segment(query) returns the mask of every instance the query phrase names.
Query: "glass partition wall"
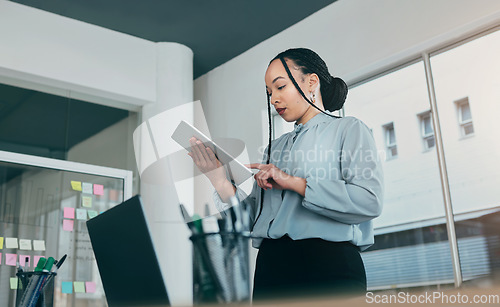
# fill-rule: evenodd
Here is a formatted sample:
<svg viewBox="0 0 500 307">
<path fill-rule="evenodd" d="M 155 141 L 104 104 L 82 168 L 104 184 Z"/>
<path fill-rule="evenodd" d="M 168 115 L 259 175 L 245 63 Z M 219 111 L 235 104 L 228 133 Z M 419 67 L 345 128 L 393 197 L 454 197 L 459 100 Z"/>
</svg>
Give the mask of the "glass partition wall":
<svg viewBox="0 0 500 307">
<path fill-rule="evenodd" d="M 344 110 L 346 116 L 355 116 L 364 121 L 371 129 L 384 165 L 386 189 L 383 214 L 374 221 L 376 238 L 373 246 L 362 254 L 366 267 L 369 290 L 399 289 L 428 290 L 451 288 L 457 285 L 492 286 L 500 277 L 500 238 L 497 224 L 500 220 L 500 164 L 496 163 L 500 158 L 500 102 L 500 31 L 496 29 L 431 54 L 426 54 L 410 63 L 351 87 Z M 452 219 L 458 248 L 458 255 L 452 254 L 448 236 L 444 198 L 445 193 L 451 196 Z M 441 134 L 446 184 L 440 178 L 440 166 L 438 161 L 436 132 Z M 431 108 L 429 89 L 435 93 L 436 108 Z M 454 269 L 452 259 L 456 255 L 459 260 L 459 270 Z M 440 129 L 434 127 L 433 116 L 437 116 Z M 454 272 L 459 272 L 458 281 L 454 277 Z M 426 83 L 426 73 L 431 77 Z M 424 67 L 424 59 L 430 59 Z"/>
</svg>

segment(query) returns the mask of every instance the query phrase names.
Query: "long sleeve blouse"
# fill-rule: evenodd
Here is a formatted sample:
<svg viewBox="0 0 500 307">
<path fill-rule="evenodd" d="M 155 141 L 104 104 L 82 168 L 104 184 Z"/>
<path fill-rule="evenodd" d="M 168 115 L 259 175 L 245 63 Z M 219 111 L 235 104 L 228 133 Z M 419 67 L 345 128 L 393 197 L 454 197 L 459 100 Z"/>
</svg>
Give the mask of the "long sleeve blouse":
<svg viewBox="0 0 500 307">
<path fill-rule="evenodd" d="M 238 197 L 252 208 L 254 223 L 252 234 L 254 247 L 258 248 L 263 238 L 279 238 L 286 235 L 295 240 L 310 238 L 319 238 L 330 241 L 348 241 L 363 250 L 374 243 L 372 219 L 380 215 L 382 209 L 383 193 L 383 172 L 373 137 L 368 127 L 360 120 L 353 117 L 335 118 L 319 113 L 304 124 L 295 125 L 295 129 L 272 142 L 270 162 L 288 174 L 306 179 L 305 197 L 291 190 L 268 189 L 263 192 L 263 207 L 261 208 L 261 189 L 255 181 L 251 194 L 247 196 L 241 189 L 237 188 Z M 215 191 L 214 200 L 219 207 L 225 205 Z M 267 161 L 267 148 L 263 160 Z"/>
</svg>

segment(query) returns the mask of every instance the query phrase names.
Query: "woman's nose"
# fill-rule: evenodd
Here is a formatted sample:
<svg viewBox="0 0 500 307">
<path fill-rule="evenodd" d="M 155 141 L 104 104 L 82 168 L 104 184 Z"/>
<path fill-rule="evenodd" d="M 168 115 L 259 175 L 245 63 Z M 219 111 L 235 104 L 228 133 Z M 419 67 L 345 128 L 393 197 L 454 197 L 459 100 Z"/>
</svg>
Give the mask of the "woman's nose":
<svg viewBox="0 0 500 307">
<path fill-rule="evenodd" d="M 276 96 L 278 95 L 272 94 L 271 95 L 270 100 L 273 105 L 277 104 L 279 101 L 279 99 L 277 98 L 280 98 Z"/>
</svg>

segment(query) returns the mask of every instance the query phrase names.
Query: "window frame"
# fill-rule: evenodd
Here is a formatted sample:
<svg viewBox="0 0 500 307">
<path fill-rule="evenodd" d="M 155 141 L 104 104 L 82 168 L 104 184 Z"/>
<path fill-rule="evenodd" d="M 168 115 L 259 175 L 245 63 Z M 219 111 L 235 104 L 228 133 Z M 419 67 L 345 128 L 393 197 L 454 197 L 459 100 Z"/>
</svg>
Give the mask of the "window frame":
<svg viewBox="0 0 500 307">
<path fill-rule="evenodd" d="M 433 124 L 432 118 L 432 114 L 431 110 L 429 110 L 418 114 L 419 122 L 420 126 L 421 136 L 424 148 L 424 151 L 430 151 L 431 149 L 436 147 L 435 134 L 435 130 Z M 429 117 L 430 124 L 432 129 L 432 133 L 426 133 L 425 130 L 425 119 Z M 429 148 L 428 141 L 428 140 L 433 139 L 433 146 Z"/>
<path fill-rule="evenodd" d="M 384 136 L 385 140 L 384 141 L 386 152 L 386 160 L 390 160 L 395 159 L 399 156 L 399 152 L 398 152 L 396 135 L 395 131 L 394 122 L 390 122 L 382 126 L 384 132 Z M 390 143 L 390 131 L 392 130 L 394 134 L 394 143 Z M 396 154 L 394 156 L 392 153 L 393 148 L 394 149 L 396 150 Z"/>
<path fill-rule="evenodd" d="M 457 120 L 460 131 L 460 136 L 461 138 L 465 138 L 473 136 L 475 133 L 472 115 L 472 111 L 471 111 L 469 98 L 468 96 L 454 101 L 457 113 Z M 469 106 L 470 118 L 471 119 L 463 120 L 463 111 L 462 107 L 465 105 Z M 468 127 L 472 127 L 472 132 L 468 134 L 466 132 L 466 128 Z"/>
</svg>

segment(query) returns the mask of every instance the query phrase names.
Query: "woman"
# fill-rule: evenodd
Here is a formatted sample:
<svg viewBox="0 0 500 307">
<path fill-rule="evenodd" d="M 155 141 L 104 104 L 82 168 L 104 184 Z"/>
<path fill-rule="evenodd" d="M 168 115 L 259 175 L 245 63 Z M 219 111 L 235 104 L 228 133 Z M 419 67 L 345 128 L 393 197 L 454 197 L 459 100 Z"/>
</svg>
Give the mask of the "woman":
<svg viewBox="0 0 500 307">
<path fill-rule="evenodd" d="M 253 240 L 253 246 L 259 248 L 254 281 L 254 300 L 306 295 L 363 294 L 366 290 L 366 277 L 364 267 L 359 251 L 367 248 L 374 243 L 373 227 L 371 220 L 379 215 L 382 207 L 383 177 L 373 138 L 369 129 L 359 120 L 353 117 L 340 118 L 332 115 L 324 110 L 333 112 L 342 108 L 347 94 L 347 86 L 343 80 L 331 76 L 325 63 L 316 53 L 308 49 L 298 48 L 287 50 L 277 55 L 270 63 L 265 74 L 268 108 L 270 138 L 263 164 L 255 163 L 247 166 L 260 171 L 256 175 L 252 193 L 247 197 L 227 180 L 224 172 L 212 151 L 194 138 L 190 140 L 193 148 L 190 154 L 196 164 L 208 177 L 217 191 L 216 202 L 227 202 L 235 193 L 254 209 L 252 236 L 259 238 Z M 270 107 L 271 103 L 284 120 L 295 123 L 295 130 L 285 134 L 271 143 Z"/>
</svg>

